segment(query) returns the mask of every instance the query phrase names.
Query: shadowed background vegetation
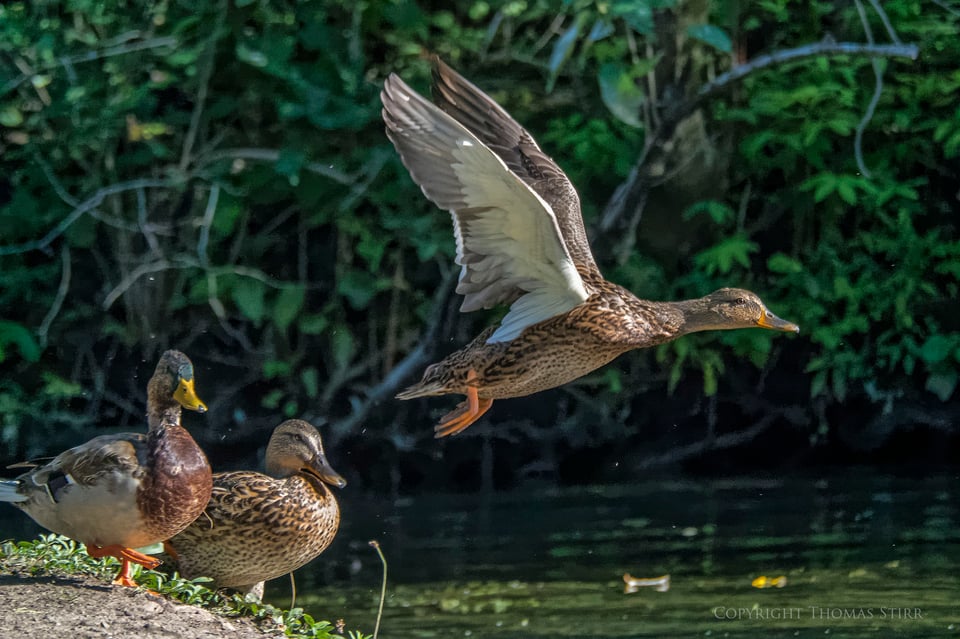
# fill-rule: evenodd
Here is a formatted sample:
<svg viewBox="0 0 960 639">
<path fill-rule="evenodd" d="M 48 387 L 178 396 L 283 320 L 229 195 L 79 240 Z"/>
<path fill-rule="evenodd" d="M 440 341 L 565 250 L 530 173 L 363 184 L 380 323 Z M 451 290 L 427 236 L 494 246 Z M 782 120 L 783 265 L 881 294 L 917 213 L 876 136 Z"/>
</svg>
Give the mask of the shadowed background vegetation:
<svg viewBox="0 0 960 639">
<path fill-rule="evenodd" d="M 295 415 L 321 426 L 332 462 L 356 486 L 383 490 L 511 485 L 534 475 L 569 481 L 632 478 L 646 468 L 676 464 L 717 471 L 787 467 L 849 460 L 926 465 L 945 462 L 957 443 L 960 326 L 957 311 L 960 247 L 956 226 L 960 164 L 960 5 L 951 2 L 819 3 L 642 0 L 431 3 L 408 0 L 337 2 L 130 0 L 121 11 L 87 0 L 33 1 L 0 4 L 0 433 L 6 462 L 55 452 L 108 429 L 142 429 L 146 382 L 162 350 L 179 347 L 192 357 L 209 414 L 186 422 L 218 467 L 254 466 L 273 426 Z M 424 92 L 429 80 L 428 52 L 436 52 L 497 100 L 529 129 L 578 186 L 598 262 L 608 278 L 654 300 L 693 297 L 727 284 L 757 290 L 774 312 L 801 325 L 798 338 L 747 330 L 689 336 L 654 350 L 631 353 L 576 383 L 526 399 L 505 401 L 461 437 L 434 443 L 431 423 L 459 400 L 451 397 L 400 403 L 391 396 L 430 363 L 466 343 L 497 315 L 458 313 L 450 216 L 430 205 L 410 179 L 383 132 L 379 103 L 381 81 L 393 70 Z M 784 61 L 766 64 L 764 55 L 793 51 Z"/>
</svg>

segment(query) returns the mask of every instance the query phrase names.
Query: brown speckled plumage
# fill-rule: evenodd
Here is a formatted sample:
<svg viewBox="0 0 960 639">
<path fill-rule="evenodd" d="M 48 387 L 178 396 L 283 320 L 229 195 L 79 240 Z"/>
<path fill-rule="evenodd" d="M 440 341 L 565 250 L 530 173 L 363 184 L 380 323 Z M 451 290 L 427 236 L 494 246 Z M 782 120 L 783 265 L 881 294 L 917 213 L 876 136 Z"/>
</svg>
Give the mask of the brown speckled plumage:
<svg viewBox="0 0 960 639">
<path fill-rule="evenodd" d="M 116 583 L 134 585 L 129 577 L 129 560 L 149 566 L 159 563 L 129 549 L 155 544 L 181 531 L 203 511 L 212 490 L 212 474 L 204 453 L 180 424 L 181 406 L 202 412 L 207 408 L 194 394 L 193 365 L 182 352 L 166 351 L 148 384 L 147 400 L 148 434 L 126 433 L 100 436 L 62 453 L 51 461 L 42 465 L 26 463 L 19 466 L 33 466 L 32 470 L 13 480 L 0 483 L 0 500 L 9 501 L 23 510 L 41 526 L 84 543 L 92 556 L 114 555 L 124 562 Z"/>
<path fill-rule="evenodd" d="M 479 418 L 495 399 L 522 396 L 561 385 L 589 373 L 628 350 L 656 345 L 695 331 L 755 327 L 798 332 L 797 326 L 774 316 L 753 292 L 726 287 L 700 299 L 672 302 L 647 301 L 604 279 L 594 261 L 583 225 L 578 194 L 564 173 L 538 146 L 529 133 L 488 96 L 435 57 L 433 94 L 436 105 L 427 101 L 392 73 L 386 80 L 381 96 L 387 132 L 414 180 L 432 202 L 451 213 L 461 273 L 457 289 L 464 297 L 462 312 L 511 303 L 511 309 L 499 325 L 485 330 L 469 345 L 427 368 L 420 382 L 397 395 L 401 399 L 458 393 L 468 398 L 440 420 L 436 430 L 437 437 L 458 433 Z"/>
<path fill-rule="evenodd" d="M 214 474 L 214 487 L 207 509 L 192 525 L 166 543 L 167 550 L 175 559 L 181 574 L 188 578 L 203 576 L 213 578 L 215 587 L 228 587 L 262 596 L 262 582 L 290 573 L 320 555 L 334 539 L 339 525 L 339 506 L 327 484 L 343 487 L 346 483 L 328 464 L 317 428 L 302 420 L 288 420 L 275 429 L 266 450 L 267 475 L 249 470 Z"/>
</svg>

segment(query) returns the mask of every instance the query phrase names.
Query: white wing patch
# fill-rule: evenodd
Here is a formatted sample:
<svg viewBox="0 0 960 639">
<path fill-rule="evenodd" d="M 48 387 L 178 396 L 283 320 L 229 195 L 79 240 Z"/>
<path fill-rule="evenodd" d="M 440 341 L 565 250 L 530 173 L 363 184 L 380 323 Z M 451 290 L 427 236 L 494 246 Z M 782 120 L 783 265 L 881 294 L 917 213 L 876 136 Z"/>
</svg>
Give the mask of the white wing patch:
<svg viewBox="0 0 960 639">
<path fill-rule="evenodd" d="M 503 160 L 459 122 L 412 90 L 394 74 L 385 81 L 382 97 L 388 135 L 395 145 L 411 175 L 429 199 L 452 214 L 458 264 L 462 266 L 458 291 L 465 295 L 462 310 L 467 311 L 515 300 L 500 326 L 488 341 L 495 342 L 513 340 L 528 326 L 568 311 L 585 301 L 589 296 L 566 246 L 554 211 L 546 201 L 507 167 Z"/>
<path fill-rule="evenodd" d="M 464 201 L 468 207 L 493 207 L 465 228 L 459 222 L 455 211 L 451 211 L 455 224 L 458 262 L 462 262 L 464 245 L 473 253 L 486 255 L 482 260 L 468 266 L 479 273 L 496 264 L 508 262 L 509 281 L 527 292 L 514 303 L 495 333 L 488 339 L 488 343 L 514 340 L 527 327 L 568 311 L 585 301 L 589 295 L 561 239 L 561 235 L 553 210 L 546 201 L 510 171 L 502 160 L 481 144 L 477 147 L 470 140 L 460 140 L 453 154 L 458 161 L 452 167 L 460 183 Z M 491 159 L 499 165 L 500 171 L 491 173 Z"/>
</svg>

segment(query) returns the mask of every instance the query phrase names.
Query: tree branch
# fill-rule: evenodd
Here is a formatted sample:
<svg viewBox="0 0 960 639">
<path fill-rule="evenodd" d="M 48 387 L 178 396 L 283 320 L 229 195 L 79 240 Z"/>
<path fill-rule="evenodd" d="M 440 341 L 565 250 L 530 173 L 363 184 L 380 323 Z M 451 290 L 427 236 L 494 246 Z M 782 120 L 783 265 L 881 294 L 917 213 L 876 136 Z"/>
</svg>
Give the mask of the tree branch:
<svg viewBox="0 0 960 639">
<path fill-rule="evenodd" d="M 835 56 L 846 55 L 857 56 L 907 58 L 914 61 L 920 53 L 916 44 L 898 44 L 884 45 L 844 42 L 823 41 L 758 56 L 749 62 L 735 67 L 701 86 L 692 98 L 682 102 L 664 115 L 661 125 L 647 137 L 644 147 L 626 180 L 616 190 L 607 205 L 600 219 L 599 229 L 600 233 L 607 233 L 617 226 L 639 191 L 645 188 L 646 174 L 644 169 L 651 153 L 673 134 L 680 122 L 692 114 L 708 99 L 730 90 L 749 75 L 772 66 L 823 55 Z"/>
<path fill-rule="evenodd" d="M 33 240 L 19 244 L 4 246 L 0 246 L 0 256 L 24 253 L 35 250 L 41 250 L 46 251 L 50 244 L 61 235 L 75 222 L 85 214 L 99 206 L 107 196 L 133 190 L 149 188 L 166 188 L 173 186 L 171 182 L 163 180 L 147 179 L 140 179 L 119 183 L 100 189 L 85 201 L 77 205 L 71 213 L 39 240 Z"/>
<path fill-rule="evenodd" d="M 730 85 L 743 79 L 751 73 L 776 65 L 821 55 L 834 56 L 849 55 L 857 57 L 890 57 L 916 60 L 919 54 L 919 47 L 914 44 L 896 44 L 884 45 L 844 42 L 835 42 L 823 41 L 758 56 L 746 63 L 736 67 L 701 86 L 697 92 L 694 107 L 689 109 L 688 113 L 706 98 L 730 89 Z"/>
<path fill-rule="evenodd" d="M 241 159 L 272 162 L 276 162 L 280 156 L 280 150 L 257 148 L 230 148 L 212 152 L 203 159 L 203 164 L 209 164 L 222 159 Z M 311 162 L 304 165 L 304 169 L 328 178 L 343 185 L 350 186 L 354 184 L 356 178 L 326 164 L 317 162 Z"/>
<path fill-rule="evenodd" d="M 47 344 L 49 329 L 52 323 L 58 314 L 68 292 L 71 279 L 71 266 L 69 245 L 64 244 L 61 249 L 62 272 L 61 279 L 55 298 L 50 308 L 42 321 L 40 326 L 37 330 L 38 340 L 41 346 L 45 348 Z"/>
<path fill-rule="evenodd" d="M 648 455 L 632 465 L 633 469 L 638 471 L 675 464 L 705 452 L 735 447 L 751 441 L 771 426 L 777 415 L 766 415 L 750 427 L 743 430 L 716 436 L 710 435 L 700 440 L 684 446 L 675 447 L 664 453 Z"/>
<path fill-rule="evenodd" d="M 373 407 L 389 397 L 410 376 L 428 362 L 433 352 L 437 336 L 444 317 L 444 311 L 459 273 L 459 269 L 451 269 L 438 288 L 434 296 L 429 320 L 426 328 L 415 347 L 395 366 L 387 374 L 380 383 L 368 391 L 363 401 L 359 402 L 351 414 L 347 417 L 331 424 L 331 433 L 338 439 L 351 432 L 366 419 Z"/>
<path fill-rule="evenodd" d="M 69 69 L 72 65 L 154 48 L 171 47 L 177 47 L 178 41 L 176 37 L 171 36 L 145 39 L 131 44 L 122 44 L 105 48 L 98 51 L 93 51 L 72 56 L 62 56 L 55 62 L 48 63 L 40 67 L 40 69 L 29 74 L 25 73 L 20 76 L 9 81 L 0 88 L 0 96 L 4 96 L 24 82 L 40 72 L 48 71 L 59 66 Z M 139 37 L 139 32 L 134 36 Z"/>
<path fill-rule="evenodd" d="M 202 115 L 205 105 L 214 65 L 217 39 L 220 33 L 227 9 L 226 3 L 221 2 L 217 15 L 216 23 L 209 37 L 201 63 L 197 96 L 187 133 L 184 140 L 179 167 L 180 171 L 186 171 L 191 161 L 193 147 L 198 133 Z"/>
</svg>

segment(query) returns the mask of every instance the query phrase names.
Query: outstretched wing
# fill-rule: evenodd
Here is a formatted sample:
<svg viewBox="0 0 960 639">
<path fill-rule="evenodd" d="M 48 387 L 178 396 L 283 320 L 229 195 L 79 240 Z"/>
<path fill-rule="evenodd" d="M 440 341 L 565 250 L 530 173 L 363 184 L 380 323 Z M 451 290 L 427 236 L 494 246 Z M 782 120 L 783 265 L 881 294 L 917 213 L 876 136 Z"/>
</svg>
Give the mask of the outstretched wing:
<svg viewBox="0 0 960 639">
<path fill-rule="evenodd" d="M 433 56 L 433 99 L 437 106 L 450 115 L 472 133 L 503 160 L 509 169 L 542 197 L 553 209 L 566 247 L 574 262 L 599 279 L 601 275 L 592 255 L 583 223 L 580 202 L 576 189 L 558 165 L 540 149 L 533 137 L 501 107 L 486 94 L 438 58 Z"/>
<path fill-rule="evenodd" d="M 465 297 L 461 310 L 470 311 L 512 301 L 511 309 L 489 342 L 512 340 L 528 326 L 568 311 L 586 300 L 589 296 L 564 241 L 553 209 L 538 193 L 511 171 L 502 159 L 460 123 L 408 87 L 398 76 L 392 74 L 386 80 L 381 97 L 388 136 L 397 149 L 404 164 L 427 197 L 439 207 L 451 211 L 457 250 L 457 262 L 462 268 L 457 291 Z"/>
</svg>

